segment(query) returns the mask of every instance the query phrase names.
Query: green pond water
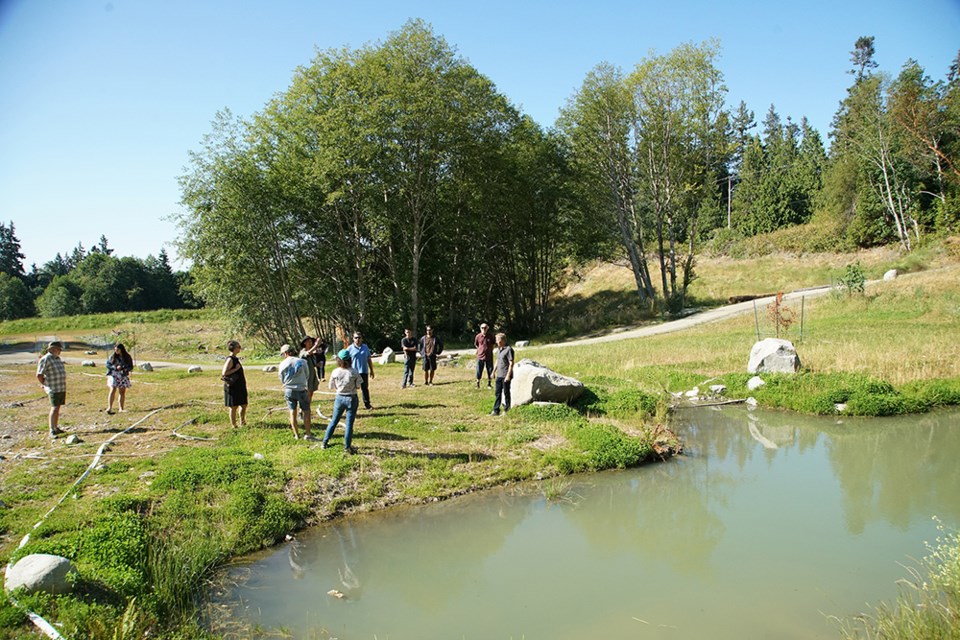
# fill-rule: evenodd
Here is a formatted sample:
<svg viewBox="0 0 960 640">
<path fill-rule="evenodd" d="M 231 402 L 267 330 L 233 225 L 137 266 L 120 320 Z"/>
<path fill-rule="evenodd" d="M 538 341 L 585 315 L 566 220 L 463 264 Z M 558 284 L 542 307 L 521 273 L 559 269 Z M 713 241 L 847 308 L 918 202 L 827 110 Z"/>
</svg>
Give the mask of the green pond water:
<svg viewBox="0 0 960 640">
<path fill-rule="evenodd" d="M 511 487 L 438 503 L 348 519 L 299 534 L 296 540 L 243 560 L 228 571 L 229 588 L 212 597 L 221 621 L 288 633 L 282 637 L 396 640 L 423 638 L 489 639 L 710 638 L 837 638 L 836 625 L 827 618 L 866 611 L 869 603 L 896 598 L 896 581 L 927 552 L 923 542 L 937 538 L 935 515 L 949 528 L 960 528 L 960 410 L 891 419 L 819 418 L 729 407 L 683 410 L 674 426 L 685 442 L 685 454 L 673 460 L 634 469 L 564 479 L 564 499 L 546 500 L 544 491 L 559 481 Z M 346 597 L 327 595 L 333 589 Z"/>
</svg>

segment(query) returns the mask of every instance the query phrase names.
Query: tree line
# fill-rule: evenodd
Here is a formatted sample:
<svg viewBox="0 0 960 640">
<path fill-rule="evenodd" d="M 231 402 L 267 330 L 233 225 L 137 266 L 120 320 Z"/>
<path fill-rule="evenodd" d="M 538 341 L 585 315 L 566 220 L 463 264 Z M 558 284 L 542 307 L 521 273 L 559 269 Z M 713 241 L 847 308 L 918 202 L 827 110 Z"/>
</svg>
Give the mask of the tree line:
<svg viewBox="0 0 960 640">
<path fill-rule="evenodd" d="M 12 221 L 7 225 L 0 222 L 0 321 L 34 316 L 53 317 L 79 314 L 198 307 L 199 303 L 190 291 L 190 275 L 186 272 L 173 272 L 166 251 L 162 249 L 158 256 L 149 255 L 146 259 L 131 257 L 116 257 L 105 235 L 88 252 L 80 242 L 72 250 L 56 256 L 38 268 L 34 262 L 29 272 L 24 269 L 19 239 Z"/>
<path fill-rule="evenodd" d="M 414 20 L 376 45 L 318 52 L 312 63 L 297 70 L 290 86 L 248 121 L 221 112 L 181 181 L 183 205 L 179 250 L 193 262 L 198 296 L 226 312 L 239 328 L 276 343 L 311 328 L 330 333 L 335 326 L 359 327 L 373 337 L 433 323 L 452 335 L 465 335 L 482 319 L 525 334 L 540 331 L 567 269 L 589 259 L 624 259 L 634 272 L 638 304 L 659 311 L 685 307 L 698 249 L 713 238 L 748 237 L 823 218 L 829 237 L 820 245 L 840 249 L 899 241 L 907 251 L 926 234 L 958 231 L 960 93 L 956 62 L 944 81 L 931 81 L 915 61 L 908 61 L 896 79 L 875 71 L 873 37 L 859 38 L 851 55 L 853 82 L 834 119 L 829 155 L 819 133 L 805 120 L 782 119 L 772 104 L 758 132 L 754 114 L 744 103 L 728 110 L 717 42 L 681 45 L 665 55 L 651 54 L 627 72 L 605 62 L 594 67 L 563 109 L 554 129 L 544 130 L 527 117 L 425 23 Z"/>
</svg>

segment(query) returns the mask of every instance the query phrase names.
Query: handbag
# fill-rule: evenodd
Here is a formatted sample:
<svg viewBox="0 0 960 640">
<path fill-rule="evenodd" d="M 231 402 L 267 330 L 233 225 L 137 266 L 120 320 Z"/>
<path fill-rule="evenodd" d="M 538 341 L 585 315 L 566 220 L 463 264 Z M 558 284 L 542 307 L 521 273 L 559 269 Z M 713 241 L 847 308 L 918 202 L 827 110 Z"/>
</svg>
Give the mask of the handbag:
<svg viewBox="0 0 960 640">
<path fill-rule="evenodd" d="M 227 386 L 232 386 L 239 382 L 240 377 L 239 372 L 235 372 L 226 376 L 221 376 L 221 378 Z"/>
</svg>

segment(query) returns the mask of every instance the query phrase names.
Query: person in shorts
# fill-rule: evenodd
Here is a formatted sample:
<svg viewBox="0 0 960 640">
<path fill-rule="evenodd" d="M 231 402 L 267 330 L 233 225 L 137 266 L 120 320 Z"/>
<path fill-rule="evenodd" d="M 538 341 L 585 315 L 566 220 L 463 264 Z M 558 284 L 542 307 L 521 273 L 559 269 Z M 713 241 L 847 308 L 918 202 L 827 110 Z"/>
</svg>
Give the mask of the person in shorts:
<svg viewBox="0 0 960 640">
<path fill-rule="evenodd" d="M 310 401 L 308 395 L 308 366 L 305 360 L 298 357 L 295 348 L 288 344 L 284 344 L 281 348 L 281 355 L 286 356 L 279 366 L 278 374 L 282 384 L 290 416 L 290 423 L 295 439 L 299 439 L 298 422 L 297 417 L 298 411 L 302 412 L 304 432 L 303 440 L 316 440 L 311 431 Z"/>
<path fill-rule="evenodd" d="M 422 360 L 422 365 L 424 372 L 424 385 L 433 385 L 435 372 L 437 368 L 437 357 L 442 353 L 443 347 L 443 343 L 439 336 L 436 336 L 432 327 L 428 325 L 426 328 L 426 334 L 419 339 L 419 350 Z"/>
<path fill-rule="evenodd" d="M 61 341 L 51 341 L 47 347 L 47 353 L 39 360 L 36 374 L 39 382 L 49 397 L 51 408 L 48 415 L 49 436 L 54 438 L 63 432 L 58 426 L 61 407 L 65 404 L 67 383 L 65 366 L 60 357 L 63 347 Z"/>
</svg>

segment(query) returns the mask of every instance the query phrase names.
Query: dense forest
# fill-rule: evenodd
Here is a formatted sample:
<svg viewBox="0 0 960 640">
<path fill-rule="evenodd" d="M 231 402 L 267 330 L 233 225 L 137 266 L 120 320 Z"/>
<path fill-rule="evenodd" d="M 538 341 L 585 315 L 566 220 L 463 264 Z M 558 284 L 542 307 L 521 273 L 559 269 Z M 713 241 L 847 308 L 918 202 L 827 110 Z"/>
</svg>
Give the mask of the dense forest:
<svg viewBox="0 0 960 640">
<path fill-rule="evenodd" d="M 185 272 L 173 272 L 165 250 L 156 257 L 151 255 L 144 259 L 132 257 L 117 258 L 104 235 L 88 252 L 81 243 L 65 254 L 57 253 L 54 259 L 38 267 L 33 263 L 29 272 L 25 271 L 21 251 L 14 224 L 10 222 L 8 226 L 0 222 L 0 320 L 9 320 L 37 315 L 48 317 L 119 311 L 140 311 L 201 306 L 190 291 L 190 275 Z"/>
<path fill-rule="evenodd" d="M 929 237 L 960 232 L 960 55 L 938 81 L 911 59 L 894 75 L 877 69 L 873 37 L 860 37 L 849 54 L 851 83 L 828 131 L 828 141 L 802 117 L 796 121 L 767 104 L 761 122 L 747 105 L 728 106 L 717 42 L 684 44 L 665 54 L 651 53 L 627 71 L 602 62 L 589 72 L 553 127 L 547 130 L 522 113 L 483 75 L 421 21 L 411 21 L 383 41 L 357 49 L 324 50 L 295 73 L 290 85 L 247 120 L 222 111 L 180 180 L 182 199 L 178 252 L 193 265 L 189 274 L 171 274 L 167 258 L 115 259 L 104 246 L 68 255 L 27 274 L 19 266 L 12 222 L 0 243 L 0 282 L 5 302 L 3 314 L 14 308 L 46 315 L 204 303 L 224 311 L 238 329 L 276 344 L 311 329 L 331 333 L 337 326 L 362 328 L 373 338 L 435 323 L 449 336 L 466 335 L 482 320 L 529 334 L 543 330 L 551 302 L 571 268 L 590 260 L 622 260 L 633 269 L 637 305 L 659 314 L 688 306 L 688 286 L 696 276 L 696 256 L 705 249 L 723 252 L 752 236 L 796 228 L 797 251 L 843 251 L 895 242 L 907 252 Z"/>
</svg>

